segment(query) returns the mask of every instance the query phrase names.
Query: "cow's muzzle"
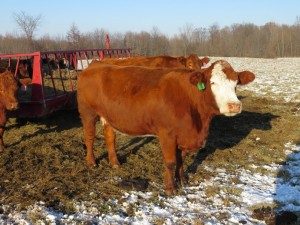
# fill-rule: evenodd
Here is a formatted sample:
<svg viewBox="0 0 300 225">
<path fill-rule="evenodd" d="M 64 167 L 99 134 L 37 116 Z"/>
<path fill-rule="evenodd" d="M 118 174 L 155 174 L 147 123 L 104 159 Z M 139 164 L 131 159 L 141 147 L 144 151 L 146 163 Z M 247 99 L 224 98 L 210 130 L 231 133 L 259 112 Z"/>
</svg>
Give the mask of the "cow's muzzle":
<svg viewBox="0 0 300 225">
<path fill-rule="evenodd" d="M 231 113 L 236 114 L 241 112 L 242 108 L 242 103 L 240 102 L 238 103 L 228 103 L 227 105 L 229 113 Z"/>
</svg>

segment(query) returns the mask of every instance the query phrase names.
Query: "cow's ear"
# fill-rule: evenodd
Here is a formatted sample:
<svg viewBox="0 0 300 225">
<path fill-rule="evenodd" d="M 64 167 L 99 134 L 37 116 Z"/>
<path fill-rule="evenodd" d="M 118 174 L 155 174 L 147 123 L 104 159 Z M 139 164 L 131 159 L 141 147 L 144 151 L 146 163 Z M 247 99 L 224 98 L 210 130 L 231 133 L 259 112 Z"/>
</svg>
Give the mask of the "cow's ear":
<svg viewBox="0 0 300 225">
<path fill-rule="evenodd" d="M 190 76 L 190 80 L 191 84 L 195 85 L 196 87 L 198 83 L 203 83 L 205 82 L 204 75 L 204 74 L 199 71 L 196 71 L 192 72 Z"/>
<path fill-rule="evenodd" d="M 252 72 L 248 71 L 242 71 L 244 72 L 240 72 L 238 75 L 239 80 L 238 84 L 243 85 L 245 85 L 251 82 L 255 79 L 255 75 Z"/>
<path fill-rule="evenodd" d="M 182 56 L 181 56 L 177 58 L 177 61 L 182 64 L 185 65 L 186 63 L 186 58 Z"/>
<path fill-rule="evenodd" d="M 201 59 L 200 59 L 203 65 L 207 65 L 205 64 L 209 63 L 210 59 L 211 58 L 205 57 Z"/>
</svg>

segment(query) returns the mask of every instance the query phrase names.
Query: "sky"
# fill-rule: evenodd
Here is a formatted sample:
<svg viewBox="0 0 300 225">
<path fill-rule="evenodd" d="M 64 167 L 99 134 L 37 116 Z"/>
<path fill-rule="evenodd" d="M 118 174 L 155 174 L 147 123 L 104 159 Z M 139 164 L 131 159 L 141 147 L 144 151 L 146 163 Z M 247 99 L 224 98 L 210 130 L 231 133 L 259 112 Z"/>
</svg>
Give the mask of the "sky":
<svg viewBox="0 0 300 225">
<path fill-rule="evenodd" d="M 1 9 L 0 18 L 1 22 L 0 31 L 0 35 L 11 34 L 23 34 L 14 19 L 14 14 L 19 13 L 22 11 L 33 17 L 42 16 L 39 26 L 35 33 L 35 37 L 40 37 L 47 34 L 52 37 L 65 36 L 73 24 L 83 33 L 89 32 L 93 32 L 97 29 L 103 29 L 111 33 L 119 32 L 124 33 L 128 31 L 137 32 L 145 31 L 150 33 L 154 27 L 167 36 L 171 37 L 175 34 L 179 34 L 182 29 L 187 25 L 197 28 L 207 28 L 216 24 L 221 28 L 235 24 L 252 23 L 258 26 L 261 26 L 269 22 L 274 22 L 281 25 L 283 24 L 292 25 L 296 22 L 296 17 L 300 18 L 300 0 L 294 0 L 212 0 L 146 0 L 142 1 L 132 0 L 54 0 L 48 1 L 30 0 L 26 1 L 22 0 L 10 0 L 8 1 L 1 1 Z"/>
</svg>

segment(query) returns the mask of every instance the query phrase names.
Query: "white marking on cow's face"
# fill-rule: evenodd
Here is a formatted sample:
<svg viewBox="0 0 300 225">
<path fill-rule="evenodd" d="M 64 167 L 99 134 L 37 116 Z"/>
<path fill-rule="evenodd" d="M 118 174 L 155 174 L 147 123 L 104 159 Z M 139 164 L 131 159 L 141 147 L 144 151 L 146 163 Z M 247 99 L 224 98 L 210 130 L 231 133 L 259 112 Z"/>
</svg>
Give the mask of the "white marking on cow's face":
<svg viewBox="0 0 300 225">
<path fill-rule="evenodd" d="M 212 71 L 212 75 L 210 81 L 211 85 L 211 89 L 216 101 L 218 107 L 221 114 L 223 114 L 226 116 L 233 116 L 241 112 L 241 103 L 237 97 L 236 94 L 235 90 L 237 85 L 237 81 L 232 80 L 228 79 L 226 75 L 223 71 L 223 65 L 216 63 Z"/>
</svg>

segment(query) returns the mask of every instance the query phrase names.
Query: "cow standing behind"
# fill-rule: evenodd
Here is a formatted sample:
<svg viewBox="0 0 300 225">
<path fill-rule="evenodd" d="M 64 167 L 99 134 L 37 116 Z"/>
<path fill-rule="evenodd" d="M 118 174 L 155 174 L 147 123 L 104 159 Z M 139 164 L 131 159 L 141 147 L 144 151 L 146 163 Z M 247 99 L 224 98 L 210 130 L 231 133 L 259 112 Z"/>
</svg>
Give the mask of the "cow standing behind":
<svg viewBox="0 0 300 225">
<path fill-rule="evenodd" d="M 19 67 L 18 68 L 17 78 L 18 84 L 19 85 L 21 86 L 22 90 L 26 90 L 28 85 L 30 85 L 32 82 L 32 78 L 33 70 L 31 65 L 29 64 L 20 63 Z"/>
<path fill-rule="evenodd" d="M 125 66 L 131 65 L 140 66 L 157 67 L 172 68 L 179 68 L 198 69 L 202 69 L 200 68 L 204 66 L 211 60 L 207 57 L 203 57 L 205 58 L 200 59 L 197 54 L 192 54 L 187 57 L 179 56 L 181 57 L 163 56 L 158 56 L 140 57 L 136 57 L 123 59 L 113 58 L 105 58 L 100 61 L 99 62 L 116 65 Z M 93 65 L 98 63 L 98 61 L 94 61 L 90 64 Z"/>
<path fill-rule="evenodd" d="M 235 72 L 229 63 L 225 61 L 217 61 L 208 68 L 204 70 L 172 69 L 109 65 L 100 63 L 90 66 L 81 73 L 78 79 L 78 107 L 83 126 L 87 154 L 86 159 L 89 166 L 96 165 L 93 150 L 95 134 L 95 125 L 100 116 L 104 126 L 104 134 L 108 151 L 109 161 L 112 167 L 118 167 L 120 164 L 117 158 L 115 143 L 115 130 L 130 135 L 153 135 L 158 137 L 162 151 L 165 171 L 165 178 L 164 182 L 166 194 L 172 194 L 176 192 L 174 176 L 181 184 L 185 183 L 183 164 L 187 152 L 194 151 L 204 147 L 208 134 L 210 122 L 215 115 L 233 116 L 241 112 L 243 106 L 236 96 L 235 89 L 238 84 L 244 85 L 254 80 L 255 75 L 249 71 Z"/>
<path fill-rule="evenodd" d="M 0 74 L 0 152 L 4 150 L 3 133 L 4 135 L 5 125 L 7 121 L 7 110 L 16 110 L 18 107 L 18 101 L 16 96 L 17 94 L 18 86 L 17 82 L 14 77 L 14 75 L 9 71 L 7 70 Z"/>
</svg>

